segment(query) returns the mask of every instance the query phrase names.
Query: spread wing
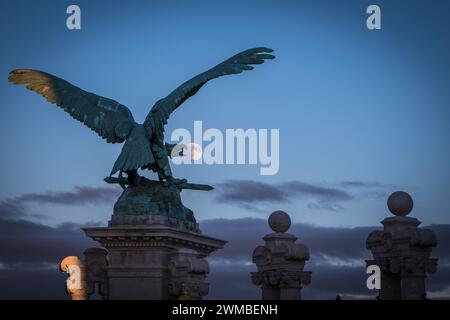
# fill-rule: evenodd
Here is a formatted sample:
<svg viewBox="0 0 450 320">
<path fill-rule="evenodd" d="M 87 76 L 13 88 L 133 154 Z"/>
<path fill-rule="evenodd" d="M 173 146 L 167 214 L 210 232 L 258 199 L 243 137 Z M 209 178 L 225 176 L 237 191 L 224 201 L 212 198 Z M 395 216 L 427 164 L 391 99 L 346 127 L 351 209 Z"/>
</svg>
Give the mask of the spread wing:
<svg viewBox="0 0 450 320">
<path fill-rule="evenodd" d="M 18 69 L 12 71 L 9 77 L 9 81 L 15 84 L 26 84 L 28 89 L 32 90 L 40 94 L 50 102 L 59 106 L 77 120 L 81 122 L 111 143 L 123 142 L 135 124 L 133 117 L 129 109 L 125 106 L 113 100 L 90 93 L 79 88 L 62 79 L 47 73 L 41 71 L 26 69 Z"/>
<path fill-rule="evenodd" d="M 265 59 L 272 59 L 275 57 L 269 53 L 274 51 L 268 48 L 260 47 L 244 51 L 228 59 L 205 72 L 200 74 L 186 82 L 177 88 L 166 97 L 160 100 L 155 104 L 146 118 L 144 124 L 148 132 L 152 132 L 154 136 L 161 137 L 164 132 L 164 127 L 171 113 L 187 99 L 197 93 L 200 88 L 210 80 L 226 75 L 237 74 L 241 73 L 246 70 L 250 70 L 254 69 L 251 65 L 264 63 Z"/>
</svg>

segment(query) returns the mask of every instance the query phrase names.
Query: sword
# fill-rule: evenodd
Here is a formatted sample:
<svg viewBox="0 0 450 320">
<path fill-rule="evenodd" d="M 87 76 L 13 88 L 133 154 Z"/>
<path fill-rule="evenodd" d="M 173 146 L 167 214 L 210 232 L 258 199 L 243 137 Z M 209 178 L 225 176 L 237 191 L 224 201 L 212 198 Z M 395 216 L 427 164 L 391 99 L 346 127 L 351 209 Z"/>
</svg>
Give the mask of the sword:
<svg viewBox="0 0 450 320">
<path fill-rule="evenodd" d="M 212 186 L 203 184 L 196 184 L 184 182 L 180 182 L 182 183 L 172 183 L 175 185 L 179 188 L 182 189 L 196 190 L 205 191 L 210 191 L 214 189 Z M 124 185 L 128 184 L 128 180 L 127 178 L 123 178 L 111 177 L 109 176 L 104 179 L 105 182 L 109 184 L 119 184 Z M 147 180 L 152 183 L 165 184 L 169 184 L 169 182 L 156 181 L 152 180 Z"/>
</svg>

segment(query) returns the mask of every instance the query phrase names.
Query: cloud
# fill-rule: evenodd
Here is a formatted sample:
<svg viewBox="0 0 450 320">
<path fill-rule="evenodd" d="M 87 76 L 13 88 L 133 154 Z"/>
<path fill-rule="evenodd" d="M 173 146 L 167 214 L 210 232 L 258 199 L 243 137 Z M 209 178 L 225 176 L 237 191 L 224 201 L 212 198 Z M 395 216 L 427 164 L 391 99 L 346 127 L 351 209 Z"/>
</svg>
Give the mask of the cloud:
<svg viewBox="0 0 450 320">
<path fill-rule="evenodd" d="M 42 215 L 30 213 L 28 209 L 27 204 L 33 203 L 42 204 L 79 205 L 109 203 L 113 203 L 122 191 L 116 188 L 98 187 L 75 187 L 73 191 L 61 191 L 41 193 L 30 193 L 7 199 L 0 201 L 0 217 L 11 219 L 18 219 L 26 217 L 42 217 Z"/>
<path fill-rule="evenodd" d="M 69 205 L 90 204 L 96 204 L 114 201 L 121 193 L 123 191 L 116 188 L 98 187 L 74 187 L 75 190 L 70 192 L 49 192 L 41 194 L 35 193 L 25 194 L 15 198 L 16 201 L 44 203 L 48 203 Z"/>
<path fill-rule="evenodd" d="M 331 227 L 321 227 L 313 225 L 300 223 L 293 223 L 288 232 L 299 237 L 299 242 L 307 244 L 314 256 L 320 258 L 318 255 L 325 254 L 331 257 L 338 257 L 341 259 L 355 259 L 369 257 L 370 252 L 365 249 L 365 241 L 369 233 L 378 227 L 333 228 Z M 223 249 L 214 254 L 214 258 L 218 258 L 238 260 L 251 260 L 251 256 L 255 247 L 263 243 L 262 237 L 267 234 L 272 232 L 268 225 L 267 220 L 256 218 L 242 218 L 240 219 L 221 219 L 205 220 L 201 222 L 200 227 L 204 233 L 224 240 L 233 239 Z"/>
<path fill-rule="evenodd" d="M 382 226 L 346 227 L 323 227 L 315 225 L 300 223 L 293 223 L 287 232 L 298 237 L 298 242 L 306 244 L 310 249 L 312 256 L 311 262 L 330 265 L 343 264 L 355 265 L 355 260 L 363 260 L 371 257 L 370 251 L 366 249 L 366 239 L 370 232 L 376 230 L 381 230 Z M 213 255 L 214 259 L 242 260 L 251 260 L 251 256 L 255 247 L 263 243 L 262 237 L 271 232 L 266 219 L 254 218 L 241 218 L 239 219 L 214 219 L 201 221 L 200 226 L 204 234 L 227 240 L 233 239 L 224 248 Z M 439 264 L 450 265 L 450 224 L 445 224 L 424 226 L 435 231 L 438 241 L 437 247 L 433 249 L 433 256 L 439 257 Z"/>
<path fill-rule="evenodd" d="M 218 185 L 222 193 L 218 196 L 218 200 L 225 202 L 235 202 L 250 203 L 259 201 L 270 202 L 281 202 L 288 201 L 288 196 L 285 191 L 275 186 L 265 183 L 248 180 L 228 180 Z"/>
<path fill-rule="evenodd" d="M 84 225 L 69 223 L 65 223 L 52 227 L 25 220 L 27 218 L 45 217 L 44 213 L 31 213 L 28 205 L 32 203 L 43 204 L 80 205 L 110 203 L 116 199 L 120 191 L 110 188 L 76 187 L 72 192 L 65 192 L 30 193 L 0 201 L 0 281 L 7 290 L 0 290 L 0 297 L 19 298 L 31 298 L 33 292 L 38 293 L 33 297 L 38 299 L 51 298 L 64 298 L 65 293 L 51 292 L 50 288 L 63 288 L 63 281 L 57 287 L 54 278 L 65 279 L 65 275 L 61 278 L 58 268 L 59 262 L 68 255 L 75 255 L 81 257 L 84 250 L 90 247 L 95 247 L 99 245 L 84 235 L 80 228 L 84 226 L 96 226 L 100 223 L 91 222 Z M 45 289 L 37 288 L 38 284 L 42 285 Z M 48 279 L 48 285 L 44 284 Z M 6 285 L 11 284 L 12 288 Z"/>
<path fill-rule="evenodd" d="M 350 200 L 354 197 L 346 191 L 332 187 L 327 187 L 315 185 L 297 181 L 290 181 L 292 182 L 287 182 L 280 185 L 281 188 L 293 196 L 308 197 L 313 197 L 325 200 Z"/>
<path fill-rule="evenodd" d="M 345 209 L 342 205 L 335 203 L 331 203 L 328 201 L 319 201 L 315 202 L 312 202 L 307 204 L 308 209 L 315 210 L 325 210 L 335 212 L 340 212 L 345 210 Z"/>
<path fill-rule="evenodd" d="M 338 183 L 337 186 L 346 190 L 350 190 L 358 195 L 354 197 L 360 200 L 365 199 L 369 199 L 384 200 L 388 198 L 389 194 L 395 191 L 405 189 L 409 189 L 412 187 L 401 187 L 392 185 L 388 185 L 380 183 L 376 181 L 349 180 L 345 180 Z"/>
<path fill-rule="evenodd" d="M 121 191 L 110 188 L 97 188 L 79 187 L 70 192 L 31 193 L 0 201 L 0 279 L 2 286 L 0 297 L 19 298 L 66 298 L 63 288 L 64 276 L 56 269 L 60 260 L 68 255 L 83 256 L 83 250 L 99 245 L 85 236 L 80 230 L 81 224 L 66 223 L 53 227 L 24 220 L 31 215 L 27 207 L 29 203 L 46 204 L 81 205 L 113 202 Z M 372 297 L 376 294 L 365 287 L 366 274 L 363 261 L 370 257 L 370 253 L 365 247 L 365 240 L 371 231 L 380 227 L 331 228 L 299 223 L 294 223 L 288 232 L 299 237 L 298 242 L 306 244 L 311 250 L 311 259 L 307 263 L 305 269 L 313 272 L 312 284 L 303 290 L 303 298 L 308 299 L 334 299 L 338 293 L 345 298 Z M 226 299 L 260 299 L 260 289 L 251 283 L 250 273 L 256 269 L 251 260 L 252 252 L 256 246 L 263 244 L 262 237 L 271 232 L 265 219 L 249 218 L 240 219 L 217 219 L 202 221 L 200 225 L 204 234 L 230 241 L 225 247 L 208 258 L 212 267 L 209 279 L 211 286 L 209 298 Z M 297 181 L 286 182 L 273 186 L 263 183 L 251 181 L 226 181 L 222 186 L 222 201 L 251 206 L 260 202 L 268 201 L 278 203 L 300 198 L 309 200 L 311 206 L 318 205 L 339 206 L 340 202 L 354 199 L 354 196 L 343 189 L 304 183 Z M 431 297 L 440 298 L 446 297 L 450 283 L 450 225 L 431 225 L 438 238 L 438 247 L 433 250 L 433 256 L 439 258 L 438 272 L 428 278 L 427 285 Z M 363 183 L 347 184 L 348 188 L 365 188 Z M 49 284 L 43 292 L 35 286 Z"/>
<path fill-rule="evenodd" d="M 26 271 L 17 269 L 0 270 L 0 283 L 2 284 L 0 288 L 0 299 L 3 300 L 7 299 L 34 300 L 55 300 L 70 299 L 70 297 L 65 291 L 64 284 L 67 278 L 67 275 L 57 270 L 45 270 L 39 269 Z"/>
<path fill-rule="evenodd" d="M 433 255 L 439 258 L 439 265 L 445 265 L 450 267 L 450 224 L 434 224 L 424 227 L 432 229 L 435 233 L 438 240 L 436 248 L 433 248 Z M 450 274 L 449 277 L 450 280 Z"/>
<path fill-rule="evenodd" d="M 0 219 L 0 298 L 39 298 L 62 299 L 67 298 L 64 289 L 65 276 L 56 269 L 61 259 L 68 255 L 78 255 L 81 259 L 84 249 L 98 245 L 85 236 L 80 229 L 81 225 L 66 223 L 55 227 L 51 227 L 29 221 Z M 334 299 L 338 293 L 344 298 L 374 298 L 376 292 L 368 290 L 365 285 L 367 277 L 364 266 L 364 260 L 370 257 L 370 253 L 365 247 L 365 241 L 370 231 L 380 227 L 330 228 L 294 222 L 288 232 L 298 237 L 297 242 L 305 244 L 310 248 L 311 258 L 306 264 L 305 269 L 313 272 L 311 284 L 302 290 L 303 299 Z M 211 272 L 208 281 L 210 285 L 210 293 L 207 299 L 260 299 L 260 289 L 251 283 L 250 272 L 256 271 L 256 266 L 251 261 L 254 248 L 264 243 L 262 238 L 271 231 L 265 219 L 249 218 L 240 219 L 217 219 L 201 221 L 200 224 L 203 234 L 228 241 L 224 249 L 214 253 L 208 258 Z M 438 272 L 427 279 L 427 288 L 430 293 L 430 297 L 445 298 L 449 291 L 450 281 L 450 225 L 433 225 L 427 226 L 436 232 L 438 239 L 438 247 L 433 250 L 433 257 L 439 258 Z"/>
<path fill-rule="evenodd" d="M 80 229 L 80 227 L 85 226 L 71 223 L 65 223 L 56 227 L 52 227 L 24 220 L 20 220 L 0 219 L 0 262 L 4 269 L 12 269 L 43 268 L 49 265 L 53 265 L 56 267 L 60 260 L 66 256 L 71 255 L 81 255 L 84 250 L 89 247 L 97 246 L 97 243 L 86 237 Z M 98 223 L 88 223 L 89 226 L 98 225 Z"/>
<path fill-rule="evenodd" d="M 246 209 L 251 209 L 258 212 L 262 211 L 254 204 L 263 202 L 278 203 L 289 202 L 293 200 L 309 200 L 308 207 L 311 209 L 317 209 L 333 211 L 335 212 L 344 210 L 344 207 L 338 202 L 347 201 L 355 198 L 345 190 L 333 187 L 318 185 L 296 181 L 290 181 L 274 185 L 250 180 L 228 180 L 218 185 L 220 194 L 216 198 L 219 202 L 226 203 L 236 204 Z"/>
<path fill-rule="evenodd" d="M 310 261 L 306 262 L 305 270 L 313 272 L 311 284 L 303 289 L 302 293 L 303 299 L 335 299 L 337 294 L 364 294 L 374 296 L 374 292 L 368 291 L 365 285 L 366 277 L 364 265 L 364 259 L 369 258 L 371 253 L 365 248 L 365 240 L 367 236 L 375 227 L 343 228 L 327 228 L 306 224 L 294 223 L 288 232 L 295 235 L 299 238 L 296 242 L 305 244 L 309 247 L 311 254 Z M 271 231 L 266 220 L 255 218 L 243 218 L 241 219 L 218 219 L 201 221 L 200 225 L 204 234 L 212 236 L 229 241 L 223 249 L 214 253 L 210 258 L 211 272 L 209 279 L 211 286 L 209 299 L 260 299 L 260 289 L 252 284 L 250 278 L 250 272 L 256 271 L 256 267 L 252 262 L 252 254 L 256 246 L 264 244 L 263 237 Z"/>
<path fill-rule="evenodd" d="M 365 244 L 366 239 L 370 232 L 380 228 L 379 226 L 347 228 L 341 227 L 331 228 L 299 223 L 294 223 L 288 232 L 295 235 L 299 238 L 296 242 L 305 244 L 309 247 L 311 254 L 310 261 L 306 262 L 305 270 L 313 272 L 311 284 L 303 289 L 302 296 L 306 299 L 334 299 L 338 294 L 347 299 L 374 298 L 378 293 L 366 289 L 366 281 L 367 277 L 364 260 L 372 257 L 370 251 L 366 249 Z M 201 221 L 200 225 L 204 233 L 221 239 L 229 240 L 224 249 L 215 253 L 209 258 L 211 265 L 211 295 L 207 298 L 226 299 L 260 299 L 260 291 L 253 286 L 250 280 L 250 272 L 255 271 L 257 267 L 251 263 L 252 253 L 255 247 L 264 243 L 262 237 L 271 232 L 266 220 L 255 218 L 243 218 L 241 219 L 218 219 Z M 450 264 L 445 263 L 450 260 L 450 225 L 433 225 L 425 227 L 435 230 L 438 240 L 438 247 L 433 249 L 432 256 L 439 258 L 438 270 L 436 274 L 430 275 L 427 279 L 426 285 L 431 297 L 442 298 L 449 292 L 450 282 Z"/>
<path fill-rule="evenodd" d="M 343 181 L 338 184 L 340 187 L 347 188 L 378 188 L 383 187 L 385 186 L 379 183 L 380 182 L 372 181 L 371 181 L 351 180 L 345 180 L 347 181 Z"/>
</svg>

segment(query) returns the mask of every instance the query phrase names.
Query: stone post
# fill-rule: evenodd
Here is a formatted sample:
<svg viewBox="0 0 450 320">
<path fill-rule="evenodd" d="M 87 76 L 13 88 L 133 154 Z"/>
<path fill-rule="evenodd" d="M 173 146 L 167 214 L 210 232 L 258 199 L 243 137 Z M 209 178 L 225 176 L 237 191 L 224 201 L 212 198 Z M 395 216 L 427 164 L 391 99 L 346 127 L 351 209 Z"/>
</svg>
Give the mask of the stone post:
<svg viewBox="0 0 450 320">
<path fill-rule="evenodd" d="M 63 259 L 60 264 L 60 271 L 68 273 L 68 278 L 66 281 L 66 290 L 71 296 L 71 300 L 87 300 L 96 290 L 98 287 L 98 292 L 102 299 L 107 299 L 108 297 L 106 270 L 107 264 L 107 251 L 100 248 L 89 248 L 84 251 L 85 259 L 81 260 L 76 256 L 69 256 Z"/>
<path fill-rule="evenodd" d="M 261 286 L 262 292 L 262 300 L 297 300 L 301 299 L 301 288 L 310 283 L 311 276 L 311 272 L 304 271 L 305 262 L 309 259 L 309 250 L 305 245 L 295 243 L 298 238 L 285 232 L 289 229 L 291 222 L 289 215 L 282 211 L 276 211 L 271 214 L 268 221 L 270 228 L 275 232 L 264 236 L 265 245 L 256 247 L 253 253 L 253 262 L 256 264 L 258 271 L 251 273 L 252 282 L 256 285 Z"/>
<path fill-rule="evenodd" d="M 373 255 L 373 260 L 366 260 L 367 265 L 376 265 L 380 267 L 381 275 L 381 286 L 378 299 L 383 300 L 419 300 L 426 299 L 425 279 L 427 273 L 435 273 L 437 266 L 437 259 L 430 258 L 432 248 L 437 245 L 437 240 L 433 230 L 417 227 L 422 223 L 417 218 L 407 217 L 413 207 L 413 200 L 407 192 L 398 191 L 391 194 L 387 202 L 388 208 L 394 216 L 386 218 L 381 222 L 384 227 L 382 231 L 372 231 L 367 238 L 366 245 Z"/>
<path fill-rule="evenodd" d="M 66 290 L 71 296 L 71 300 L 85 300 L 88 298 L 87 287 L 86 274 L 85 270 L 86 266 L 83 260 L 79 260 L 77 256 L 68 256 L 61 261 L 60 266 L 60 271 L 68 273 L 68 278 L 66 281 Z"/>
</svg>

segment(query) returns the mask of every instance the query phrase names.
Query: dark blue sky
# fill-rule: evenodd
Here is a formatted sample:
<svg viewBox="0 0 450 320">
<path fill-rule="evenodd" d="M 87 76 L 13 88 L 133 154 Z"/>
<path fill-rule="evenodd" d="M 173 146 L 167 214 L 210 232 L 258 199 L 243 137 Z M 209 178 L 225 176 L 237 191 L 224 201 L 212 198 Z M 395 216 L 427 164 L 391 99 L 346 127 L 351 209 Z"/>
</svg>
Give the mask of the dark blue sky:
<svg viewBox="0 0 450 320">
<path fill-rule="evenodd" d="M 413 215 L 428 223 L 449 223 L 450 155 L 449 58 L 450 3 L 446 1 L 304 1 L 149 1 L 76 1 L 82 12 L 82 31 L 69 31 L 66 27 L 66 8 L 73 1 L 2 1 L 0 28 L 2 48 L 0 55 L 0 103 L 1 167 L 3 167 L 0 200 L 31 193 L 70 191 L 77 186 L 102 187 L 121 146 L 107 144 L 96 135 L 36 94 L 6 82 L 9 71 L 16 68 L 35 68 L 57 75 L 86 90 L 115 99 L 128 106 L 138 121 L 142 121 L 154 102 L 186 80 L 242 50 L 257 46 L 266 46 L 275 49 L 276 59 L 249 72 L 212 81 L 173 114 L 166 129 L 166 139 L 175 128 L 193 129 L 193 120 L 202 120 L 206 128 L 280 128 L 280 172 L 274 176 L 260 176 L 258 165 L 174 166 L 174 175 L 198 183 L 208 183 L 219 187 L 212 193 L 186 191 L 182 197 L 199 219 L 218 218 L 263 217 L 275 209 L 284 209 L 297 221 L 329 226 L 375 225 L 387 214 L 385 199 L 390 192 L 400 189 L 410 192 L 416 202 Z M 251 205 L 225 201 L 220 187 L 228 180 L 243 179 L 280 187 L 288 181 L 300 182 L 305 187 L 285 201 L 257 203 L 250 198 Z M 35 213 L 47 212 L 38 222 L 53 225 L 62 222 L 108 221 L 112 203 L 92 206 L 77 206 L 30 204 Z M 369 31 L 366 27 L 366 7 L 375 2 L 382 9 L 382 31 Z M 325 192 L 334 189 L 347 193 L 349 198 L 330 199 L 311 190 L 312 186 Z"/>
</svg>

